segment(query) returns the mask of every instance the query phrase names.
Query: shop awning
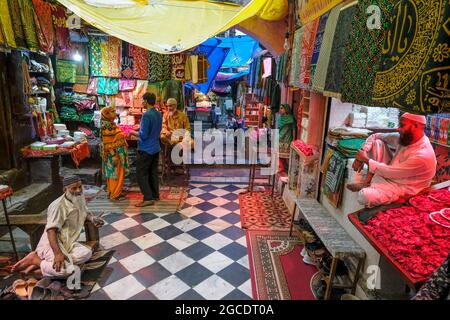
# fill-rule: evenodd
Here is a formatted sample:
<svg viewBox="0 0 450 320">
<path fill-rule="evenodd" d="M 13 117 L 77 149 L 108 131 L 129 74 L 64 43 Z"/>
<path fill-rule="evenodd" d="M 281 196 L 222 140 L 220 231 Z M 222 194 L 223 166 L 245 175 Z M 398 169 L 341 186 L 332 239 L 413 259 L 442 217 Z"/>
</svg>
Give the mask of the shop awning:
<svg viewBox="0 0 450 320">
<path fill-rule="evenodd" d="M 222 41 L 219 47 L 226 47 L 231 49 L 223 64 L 222 63 L 222 67 L 238 67 L 248 65 L 251 61 L 253 53 L 259 48 L 259 43 L 249 36 L 239 36 L 233 37 L 220 38 Z"/>
<path fill-rule="evenodd" d="M 57 0 L 63 5 L 87 22 L 97 28 L 111 35 L 133 44 L 152 51 L 165 54 L 181 52 L 191 48 L 243 21 L 257 15 L 268 20 L 280 19 L 284 17 L 286 9 L 284 0 L 253 0 L 243 7 L 227 3 L 219 3 L 210 1 L 178 0 L 119 1 L 115 0 L 107 1 L 100 1 L 104 6 L 95 6 L 82 0 Z M 113 8 L 118 2 L 128 4 L 128 6 L 117 8 Z"/>
<path fill-rule="evenodd" d="M 238 79 L 245 76 L 249 74 L 249 70 L 247 70 L 237 73 L 227 73 L 219 72 L 216 76 L 215 80 L 215 84 L 222 85 L 229 85 L 231 84 Z"/>
</svg>

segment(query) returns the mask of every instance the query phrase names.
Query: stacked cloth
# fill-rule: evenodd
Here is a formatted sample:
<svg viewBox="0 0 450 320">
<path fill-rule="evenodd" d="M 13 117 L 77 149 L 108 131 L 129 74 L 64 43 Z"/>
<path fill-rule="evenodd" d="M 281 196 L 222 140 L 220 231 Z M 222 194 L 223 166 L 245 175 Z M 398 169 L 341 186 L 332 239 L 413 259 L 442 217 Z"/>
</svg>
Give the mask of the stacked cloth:
<svg viewBox="0 0 450 320">
<path fill-rule="evenodd" d="M 32 89 L 32 93 L 33 92 L 41 91 L 50 92 L 50 81 L 47 79 L 43 77 L 31 77 L 30 80 Z"/>
<path fill-rule="evenodd" d="M 357 128 L 347 127 L 336 127 L 329 130 L 326 140 L 327 144 L 337 149 L 340 141 L 349 139 L 353 140 L 345 143 L 341 143 L 341 149 L 346 150 L 352 149 L 358 145 L 361 141 L 365 141 L 371 132 L 370 130 Z"/>
<path fill-rule="evenodd" d="M 59 102 L 64 105 L 73 105 L 76 109 L 77 111 L 90 110 L 94 109 L 96 105 L 96 100 L 94 96 L 87 95 L 87 94 L 67 92 L 62 92 L 59 99 Z"/>
<path fill-rule="evenodd" d="M 344 156 L 347 158 L 351 158 L 355 157 L 357 153 L 361 148 L 367 139 L 363 138 L 350 138 L 348 139 L 343 139 L 338 141 L 337 144 L 338 144 L 336 149 Z"/>
<path fill-rule="evenodd" d="M 400 109 L 396 108 L 369 107 L 357 105 L 353 105 L 354 113 L 359 112 L 366 115 L 366 122 L 365 127 L 370 128 L 397 128 L 399 124 L 399 110 Z"/>
<path fill-rule="evenodd" d="M 79 121 L 80 119 L 80 118 L 77 112 L 74 108 L 67 105 L 63 105 L 60 112 L 60 118 L 66 121 Z"/>
</svg>

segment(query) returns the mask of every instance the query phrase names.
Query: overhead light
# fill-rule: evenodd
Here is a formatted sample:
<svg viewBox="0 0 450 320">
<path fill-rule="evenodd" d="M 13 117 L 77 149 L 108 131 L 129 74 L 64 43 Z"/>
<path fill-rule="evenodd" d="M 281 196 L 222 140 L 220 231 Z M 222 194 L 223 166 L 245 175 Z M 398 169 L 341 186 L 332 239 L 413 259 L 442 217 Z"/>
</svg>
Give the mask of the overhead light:
<svg viewBox="0 0 450 320">
<path fill-rule="evenodd" d="M 79 62 L 80 60 L 81 62 L 83 58 L 82 57 L 79 53 L 78 50 L 74 53 L 73 57 L 73 61 L 74 60 Z"/>
</svg>

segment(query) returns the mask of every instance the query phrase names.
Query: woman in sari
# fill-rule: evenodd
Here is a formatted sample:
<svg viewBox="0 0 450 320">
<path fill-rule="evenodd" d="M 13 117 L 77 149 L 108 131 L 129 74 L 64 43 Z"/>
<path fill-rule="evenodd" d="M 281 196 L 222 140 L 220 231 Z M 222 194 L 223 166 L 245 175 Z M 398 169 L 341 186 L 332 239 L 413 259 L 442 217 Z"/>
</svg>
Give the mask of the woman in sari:
<svg viewBox="0 0 450 320">
<path fill-rule="evenodd" d="M 287 161 L 285 160 L 289 158 L 290 150 L 290 145 L 294 138 L 296 130 L 296 122 L 292 114 L 290 106 L 287 104 L 282 104 L 280 107 L 278 119 L 277 121 L 278 125 L 277 127 L 279 131 L 279 149 L 280 167 L 285 169 L 287 172 Z"/>
<path fill-rule="evenodd" d="M 102 120 L 101 130 L 102 140 L 102 170 L 103 176 L 106 180 L 108 198 L 115 200 L 122 200 L 126 197 L 122 194 L 125 176 L 128 174 L 128 146 L 123 132 L 115 123 L 116 113 L 114 107 L 106 107 L 101 110 Z"/>
</svg>

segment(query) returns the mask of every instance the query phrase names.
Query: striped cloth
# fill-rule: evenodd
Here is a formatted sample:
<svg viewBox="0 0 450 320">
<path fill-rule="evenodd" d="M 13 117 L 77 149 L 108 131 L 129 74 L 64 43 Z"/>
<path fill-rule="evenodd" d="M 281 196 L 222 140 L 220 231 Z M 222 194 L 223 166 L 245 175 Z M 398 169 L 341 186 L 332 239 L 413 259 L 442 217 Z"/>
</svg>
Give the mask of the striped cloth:
<svg viewBox="0 0 450 320">
<path fill-rule="evenodd" d="M 331 11 L 326 24 L 321 47 L 317 64 L 312 81 L 312 89 L 316 91 L 322 92 L 324 91 L 327 72 L 328 67 L 330 59 L 331 50 L 338 20 L 342 6 L 343 5 L 338 5 Z"/>
</svg>

